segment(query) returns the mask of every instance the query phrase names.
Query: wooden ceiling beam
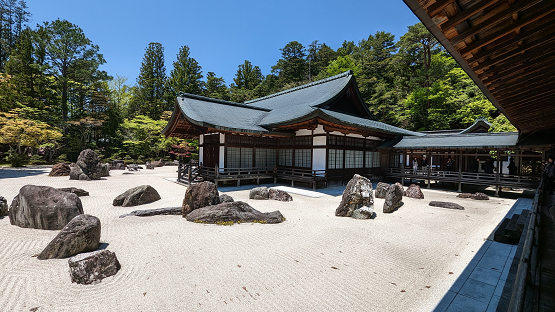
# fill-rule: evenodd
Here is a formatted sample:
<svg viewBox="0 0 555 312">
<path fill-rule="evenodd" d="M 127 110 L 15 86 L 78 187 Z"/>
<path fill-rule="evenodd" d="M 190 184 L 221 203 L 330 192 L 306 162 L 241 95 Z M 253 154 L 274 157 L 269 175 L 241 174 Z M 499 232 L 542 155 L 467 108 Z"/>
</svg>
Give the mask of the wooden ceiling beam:
<svg viewBox="0 0 555 312">
<path fill-rule="evenodd" d="M 554 12 L 555 12 L 555 4 L 550 4 L 545 6 L 539 11 L 537 15 L 531 16 L 525 19 L 523 19 L 513 24 L 509 27 L 504 28 L 481 39 L 471 44 L 459 51 L 463 57 L 476 50 L 490 44 L 495 41 L 515 31 L 515 30 L 528 25 Z"/>
<path fill-rule="evenodd" d="M 499 1 L 491 0 L 482 0 L 469 7 L 455 16 L 449 18 L 443 22 L 439 23 L 439 25 L 443 31 L 444 31 L 461 23 L 470 17 L 489 7 L 499 3 Z"/>
<path fill-rule="evenodd" d="M 523 66 L 531 66 L 528 64 L 537 63 L 544 63 L 546 59 L 548 59 L 553 56 L 555 56 L 555 40 L 553 43 L 544 45 L 541 49 L 536 49 L 532 52 L 526 53 L 519 56 L 511 59 L 513 61 L 503 66 L 493 66 L 479 74 L 478 73 L 478 78 L 484 82 L 489 79 L 494 78 L 507 72 L 514 72 L 519 68 Z"/>
<path fill-rule="evenodd" d="M 497 55 L 489 60 L 474 66 L 471 66 L 474 71 L 477 72 L 483 69 L 491 66 L 502 67 L 509 64 L 519 62 L 525 61 L 529 58 L 539 56 L 547 50 L 546 48 L 555 43 L 555 37 L 550 33 L 549 33 L 529 43 L 514 50 L 510 51 Z"/>
<path fill-rule="evenodd" d="M 528 77 L 529 75 L 525 74 L 520 77 L 512 78 L 514 79 L 504 81 L 491 84 L 488 88 L 494 96 L 500 91 L 504 91 L 508 89 L 512 90 L 516 89 L 520 86 L 526 87 L 531 84 Z M 536 81 L 545 78 L 550 78 L 553 73 L 555 72 L 555 68 L 547 67 L 533 74 L 532 76 Z"/>
<path fill-rule="evenodd" d="M 514 100 L 510 100 L 506 98 L 499 100 L 499 102 L 502 103 L 507 106 L 508 109 L 510 109 L 511 105 L 516 105 L 523 102 L 531 102 L 544 100 L 550 98 L 554 98 L 553 93 L 552 95 L 553 90 L 549 90 L 539 94 L 536 93 L 529 96 L 520 96 L 516 99 Z M 526 109 L 526 113 L 528 113 L 530 106 L 531 105 L 524 105 L 526 106 L 522 106 Z"/>
<path fill-rule="evenodd" d="M 515 76 L 521 75 L 523 72 L 521 71 L 532 71 L 541 70 L 544 66 L 548 66 L 554 63 L 555 54 L 555 50 L 552 50 L 552 52 L 546 55 L 539 61 L 529 61 L 521 64 L 521 65 L 513 67 L 509 67 L 503 70 L 498 71 L 489 71 L 485 72 L 482 76 L 488 76 L 485 78 L 481 80 L 485 85 L 489 85 L 496 82 L 500 80 L 506 80 L 511 79 Z"/>
<path fill-rule="evenodd" d="M 454 46 L 465 40 L 470 37 L 490 29 L 497 25 L 514 14 L 524 10 L 544 0 L 535 0 L 530 2 L 526 1 L 520 1 L 516 3 L 509 6 L 509 8 L 475 25 L 469 29 L 450 39 L 451 42 Z"/>
<path fill-rule="evenodd" d="M 548 94 L 545 92 L 552 90 L 551 86 L 545 82 L 544 84 L 540 84 L 532 86 L 529 88 L 522 88 L 516 91 L 508 93 L 504 93 L 502 97 L 500 97 L 500 102 L 515 103 L 516 100 L 520 100 L 524 98 L 528 98 L 532 96 L 544 94 Z M 511 99 L 515 99 L 512 102 Z"/>
<path fill-rule="evenodd" d="M 456 0 L 438 0 L 433 4 L 428 7 L 426 11 L 429 16 L 432 17 L 433 17 L 439 13 L 446 7 L 455 1 Z"/>
<path fill-rule="evenodd" d="M 546 31 L 546 33 L 553 33 L 555 30 L 555 16 L 551 16 L 552 14 L 549 15 L 552 19 L 545 23 L 536 27 L 529 31 L 525 32 L 513 37 L 510 39 L 500 43 L 494 47 L 490 48 L 471 57 L 466 61 L 470 64 L 490 56 L 511 46 L 517 44 L 521 41 L 526 39 L 541 32 Z"/>
</svg>

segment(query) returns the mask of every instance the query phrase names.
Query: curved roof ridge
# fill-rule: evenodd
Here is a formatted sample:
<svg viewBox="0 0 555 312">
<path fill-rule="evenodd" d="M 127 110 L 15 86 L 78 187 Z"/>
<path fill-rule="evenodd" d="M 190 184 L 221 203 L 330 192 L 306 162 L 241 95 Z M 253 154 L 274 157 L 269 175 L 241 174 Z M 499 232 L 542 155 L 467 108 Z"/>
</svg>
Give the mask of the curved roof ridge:
<svg viewBox="0 0 555 312">
<path fill-rule="evenodd" d="M 207 97 L 198 95 L 181 92 L 180 92 L 178 96 L 178 97 L 195 99 L 214 103 L 233 106 L 251 109 L 259 110 L 269 112 L 271 111 L 271 109 L 263 108 L 255 106 L 248 105 L 224 100 Z"/>
<path fill-rule="evenodd" d="M 263 97 L 245 102 L 245 104 L 250 105 L 250 104 L 271 98 L 279 96 L 296 91 L 307 88 L 317 85 L 325 83 L 341 78 L 346 77 L 353 74 L 352 70 L 350 70 L 343 73 L 330 77 L 310 83 L 293 88 L 289 89 Z"/>
</svg>

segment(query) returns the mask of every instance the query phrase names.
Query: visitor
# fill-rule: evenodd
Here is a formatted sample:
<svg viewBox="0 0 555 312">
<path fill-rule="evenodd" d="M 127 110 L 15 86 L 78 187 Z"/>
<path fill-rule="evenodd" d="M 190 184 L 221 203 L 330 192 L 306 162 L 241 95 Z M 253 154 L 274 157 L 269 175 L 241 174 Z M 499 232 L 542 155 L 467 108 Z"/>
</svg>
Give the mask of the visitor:
<svg viewBox="0 0 555 312">
<path fill-rule="evenodd" d="M 489 158 L 488 157 L 482 166 L 482 170 L 483 169 L 485 173 L 489 174 L 493 174 L 494 172 L 494 167 L 493 162 L 491 158 Z"/>
<path fill-rule="evenodd" d="M 451 157 L 450 155 L 447 160 L 446 166 L 446 170 L 449 171 L 453 171 L 454 167 L 454 161 Z"/>
<path fill-rule="evenodd" d="M 413 160 L 413 164 L 412 162 L 413 168 L 413 174 L 415 175 L 417 174 L 418 166 L 418 162 L 417 157 L 414 157 Z"/>
<path fill-rule="evenodd" d="M 553 156 L 549 154 L 548 161 L 544 170 L 544 179 L 546 179 L 546 181 L 545 190 L 548 195 L 553 195 L 554 184 L 555 176 L 555 165 L 553 161 Z"/>
<path fill-rule="evenodd" d="M 479 172 L 480 160 L 477 156 L 476 158 L 473 165 L 472 170 L 473 172 L 477 173 Z"/>
<path fill-rule="evenodd" d="M 426 155 L 423 155 L 421 163 L 421 167 L 423 168 L 427 168 L 428 167 L 428 163 Z"/>
<path fill-rule="evenodd" d="M 514 157 L 511 157 L 510 160 L 508 167 L 507 167 L 509 171 L 509 175 L 516 175 L 517 173 L 517 167 L 514 160 Z"/>
</svg>

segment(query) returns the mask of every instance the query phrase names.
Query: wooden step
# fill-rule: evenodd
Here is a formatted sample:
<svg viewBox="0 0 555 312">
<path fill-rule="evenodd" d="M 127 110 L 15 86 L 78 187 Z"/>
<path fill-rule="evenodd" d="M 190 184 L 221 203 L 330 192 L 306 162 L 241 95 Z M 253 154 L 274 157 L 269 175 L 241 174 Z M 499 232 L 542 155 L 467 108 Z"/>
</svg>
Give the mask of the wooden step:
<svg viewBox="0 0 555 312">
<path fill-rule="evenodd" d="M 495 231 L 494 234 L 494 241 L 507 244 L 509 243 L 509 239 L 506 235 L 505 237 L 505 229 L 510 221 L 512 219 L 506 218 L 505 218 Z"/>
</svg>

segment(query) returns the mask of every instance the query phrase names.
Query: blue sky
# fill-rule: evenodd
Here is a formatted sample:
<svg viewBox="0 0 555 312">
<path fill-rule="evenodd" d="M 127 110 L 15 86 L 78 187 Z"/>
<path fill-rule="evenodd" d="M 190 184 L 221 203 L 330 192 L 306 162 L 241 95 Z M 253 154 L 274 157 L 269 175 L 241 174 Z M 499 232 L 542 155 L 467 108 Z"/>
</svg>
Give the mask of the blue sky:
<svg viewBox="0 0 555 312">
<path fill-rule="evenodd" d="M 107 62 L 101 68 L 113 76 L 118 75 L 128 77 L 128 84 L 135 85 L 146 46 L 151 42 L 159 42 L 164 46 L 166 67 L 169 74 L 180 47 L 184 45 L 189 46 L 192 55 L 202 67 L 204 76 L 209 71 L 215 72 L 218 77 L 224 77 L 227 85 L 232 84 L 238 66 L 247 60 L 260 67 L 265 76 L 280 57 L 280 51 L 288 42 L 296 40 L 307 47 L 314 39 L 336 49 L 346 40 L 357 42 L 378 31 L 390 32 L 398 38 L 406 32 L 408 26 L 417 23 L 417 19 L 402 0 L 307 1 L 303 0 L 255 1 L 228 1 L 122 0 L 96 0 L 92 1 L 72 0 L 25 0 L 32 14 L 30 26 L 57 19 L 65 19 L 81 27 L 88 38 L 99 47 Z"/>
</svg>

